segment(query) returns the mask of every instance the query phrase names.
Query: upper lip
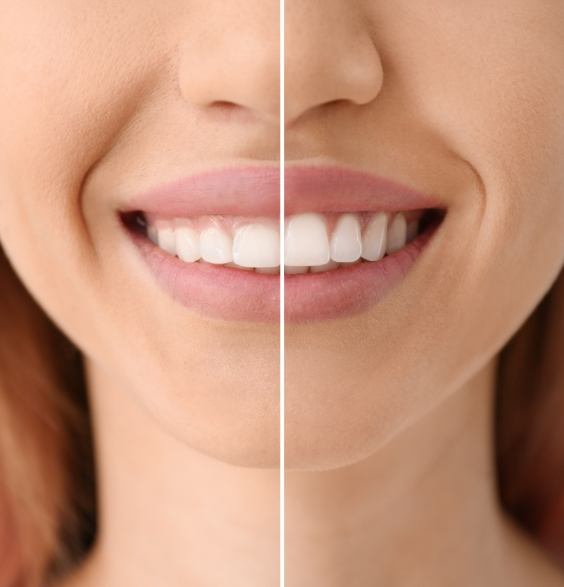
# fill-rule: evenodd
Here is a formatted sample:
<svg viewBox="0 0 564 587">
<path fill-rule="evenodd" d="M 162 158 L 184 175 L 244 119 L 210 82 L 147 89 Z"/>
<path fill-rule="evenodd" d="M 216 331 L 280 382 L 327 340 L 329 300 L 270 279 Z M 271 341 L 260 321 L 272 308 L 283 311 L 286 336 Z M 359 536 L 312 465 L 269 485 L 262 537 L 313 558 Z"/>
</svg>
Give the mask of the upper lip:
<svg viewBox="0 0 564 587">
<path fill-rule="evenodd" d="M 226 167 L 197 174 L 159 185 L 131 196 L 126 202 L 123 211 L 143 211 L 154 217 L 174 218 L 210 215 L 259 216 L 278 216 L 280 209 L 280 167 L 275 165 L 250 166 Z M 286 215 L 304 212 L 404 211 L 418 209 L 444 207 L 439 198 L 435 194 L 424 193 L 391 179 L 367 172 L 335 165 L 292 165 L 285 167 L 285 196 L 284 207 Z"/>
</svg>

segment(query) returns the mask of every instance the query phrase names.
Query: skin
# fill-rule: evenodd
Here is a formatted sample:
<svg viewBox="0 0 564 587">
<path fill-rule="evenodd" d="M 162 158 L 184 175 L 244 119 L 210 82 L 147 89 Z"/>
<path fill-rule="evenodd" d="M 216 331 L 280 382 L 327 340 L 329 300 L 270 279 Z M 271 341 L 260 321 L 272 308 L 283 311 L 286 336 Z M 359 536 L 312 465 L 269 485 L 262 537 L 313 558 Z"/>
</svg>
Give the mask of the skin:
<svg viewBox="0 0 564 587">
<path fill-rule="evenodd" d="M 288 585 L 436 584 L 456 577 L 458 584 L 498 585 L 513 568 L 512 584 L 561 584 L 547 564 L 501 515 L 495 502 L 488 431 L 496 354 L 550 286 L 564 261 L 564 80 L 563 4 L 558 0 L 476 2 L 286 0 L 286 160 L 339 162 L 391 177 L 440 196 L 448 208 L 446 221 L 418 265 L 386 301 L 359 316 L 286 328 L 286 416 Z M 116 222 L 116 194 L 232 161 L 275 161 L 278 157 L 278 7 L 275 2 L 231 1 L 61 3 L 47 8 L 37 0 L 2 4 L 0 92 L 0 239 L 19 275 L 46 310 L 85 353 L 98 449 L 101 530 L 95 552 L 69 581 L 69 585 L 277 585 L 277 470 L 278 438 L 278 328 L 213 321 L 186 311 L 138 273 Z M 475 507 L 469 516 L 460 502 Z"/>
<path fill-rule="evenodd" d="M 291 163 L 308 159 L 340 162 L 385 175 L 439 196 L 448 212 L 440 231 L 408 276 L 384 302 L 359 316 L 320 323 L 286 326 L 286 426 L 288 580 L 291 585 L 439 585 L 561 584 L 561 579 L 498 510 L 490 435 L 496 355 L 550 287 L 564 264 L 564 38 L 561 33 L 564 11 L 563 2 L 438 2 L 434 0 L 388 2 L 286 1 L 286 160 Z"/>
</svg>

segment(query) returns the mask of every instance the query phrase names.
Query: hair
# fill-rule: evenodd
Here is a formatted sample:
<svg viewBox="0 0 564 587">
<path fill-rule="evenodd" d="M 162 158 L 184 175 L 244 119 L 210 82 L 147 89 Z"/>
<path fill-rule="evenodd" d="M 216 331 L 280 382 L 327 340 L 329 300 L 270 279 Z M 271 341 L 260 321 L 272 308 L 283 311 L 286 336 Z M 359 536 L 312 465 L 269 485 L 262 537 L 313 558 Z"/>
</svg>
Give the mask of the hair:
<svg viewBox="0 0 564 587">
<path fill-rule="evenodd" d="M 564 269 L 550 290 L 526 322 L 505 348 L 499 362 L 498 379 L 496 435 L 499 485 L 502 504 L 531 533 L 535 535 L 557 562 L 564 566 L 564 443 L 561 436 L 564 419 Z"/>
<path fill-rule="evenodd" d="M 7 511 L 0 511 L 0 522 L 7 520 L 15 545 L 14 551 L 19 563 L 19 581 L 25 587 L 37 587 L 62 574 L 86 551 L 93 539 L 95 527 L 94 471 L 89 418 L 80 353 L 53 324 L 17 278 L 0 246 L 0 416 L 0 493 Z M 10 578 L 2 576 L 4 566 L 0 563 L 0 587 Z"/>
<path fill-rule="evenodd" d="M 0 448 L 0 478 L 3 482 L 9 516 L 14 526 L 13 536 L 19 548 L 24 587 L 36 587 L 64 573 L 80 560 L 93 543 L 96 530 L 95 478 L 91 428 L 80 353 L 49 319 L 19 280 L 0 247 Z M 537 308 L 502 351 L 498 369 L 496 434 L 499 492 L 502 505 L 564 565 L 564 446 L 559 437 L 564 415 L 564 362 L 561 358 L 564 347 L 564 270 Z"/>
</svg>

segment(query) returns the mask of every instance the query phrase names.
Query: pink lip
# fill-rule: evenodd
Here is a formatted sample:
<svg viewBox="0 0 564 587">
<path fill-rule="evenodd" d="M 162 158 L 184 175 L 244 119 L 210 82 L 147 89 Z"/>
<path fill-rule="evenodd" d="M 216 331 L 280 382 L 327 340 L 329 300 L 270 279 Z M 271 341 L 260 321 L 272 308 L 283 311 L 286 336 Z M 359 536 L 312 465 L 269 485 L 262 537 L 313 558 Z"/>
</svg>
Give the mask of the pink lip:
<svg viewBox="0 0 564 587">
<path fill-rule="evenodd" d="M 159 284 L 173 298 L 187 307 L 205 315 L 227 320 L 272 322 L 279 320 L 279 276 L 246 271 L 202 263 L 185 263 L 163 252 L 142 235 L 127 231 Z M 255 217 L 279 215 L 279 167 L 255 167 L 251 166 L 208 172 L 169 183 L 129 198 L 120 212 L 141 211 L 153 217 L 170 218 L 218 214 Z M 431 226 L 403 249 L 375 263 L 361 263 L 326 273 L 285 276 L 285 298 L 286 320 L 292 322 L 328 319 L 365 310 L 385 297 L 405 276 L 435 232 L 436 226 Z M 333 166 L 296 166 L 287 167 L 285 173 L 285 209 L 287 215 L 307 211 L 330 212 L 361 211 L 396 211 L 445 207 L 435 196 L 424 194 L 390 180 L 364 172 Z"/>
</svg>

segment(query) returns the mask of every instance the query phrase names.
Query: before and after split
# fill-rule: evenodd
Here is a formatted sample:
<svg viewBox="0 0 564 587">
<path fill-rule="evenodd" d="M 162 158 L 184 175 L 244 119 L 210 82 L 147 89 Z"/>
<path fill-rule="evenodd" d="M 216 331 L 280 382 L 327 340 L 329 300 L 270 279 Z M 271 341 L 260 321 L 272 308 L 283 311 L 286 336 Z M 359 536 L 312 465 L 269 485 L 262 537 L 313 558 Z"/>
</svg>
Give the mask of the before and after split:
<svg viewBox="0 0 564 587">
<path fill-rule="evenodd" d="M 0 587 L 563 587 L 564 581 L 564 0 L 52 0 L 0 0 Z"/>
</svg>

